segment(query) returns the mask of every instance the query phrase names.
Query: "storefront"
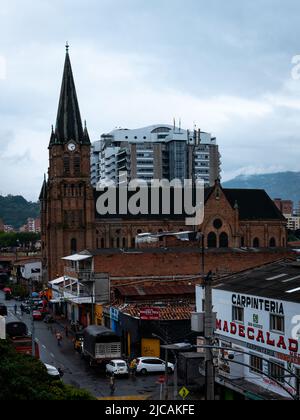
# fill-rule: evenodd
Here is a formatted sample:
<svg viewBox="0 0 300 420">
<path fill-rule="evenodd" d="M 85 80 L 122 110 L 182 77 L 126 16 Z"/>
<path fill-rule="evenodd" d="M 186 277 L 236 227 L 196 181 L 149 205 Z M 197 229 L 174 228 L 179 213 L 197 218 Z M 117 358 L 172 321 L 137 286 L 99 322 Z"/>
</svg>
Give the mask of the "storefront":
<svg viewBox="0 0 300 420">
<path fill-rule="evenodd" d="M 244 274 L 240 276 L 235 276 L 234 281 L 225 281 L 213 290 L 213 302 L 214 310 L 217 314 L 216 335 L 219 339 L 220 346 L 229 351 L 234 350 L 235 358 L 233 362 L 223 362 L 219 369 L 223 376 L 242 380 L 246 378 L 252 384 L 266 389 L 284 398 L 290 398 L 299 392 L 299 382 L 296 377 L 300 370 L 300 344 L 299 340 L 300 320 L 300 288 L 295 286 L 300 279 L 300 267 L 296 270 L 281 266 L 278 272 L 270 265 L 270 274 L 265 268 L 261 270 L 261 282 L 255 282 L 260 270 L 248 273 L 248 279 Z M 204 291 L 202 287 L 196 286 L 197 309 L 200 313 L 203 307 Z"/>
</svg>

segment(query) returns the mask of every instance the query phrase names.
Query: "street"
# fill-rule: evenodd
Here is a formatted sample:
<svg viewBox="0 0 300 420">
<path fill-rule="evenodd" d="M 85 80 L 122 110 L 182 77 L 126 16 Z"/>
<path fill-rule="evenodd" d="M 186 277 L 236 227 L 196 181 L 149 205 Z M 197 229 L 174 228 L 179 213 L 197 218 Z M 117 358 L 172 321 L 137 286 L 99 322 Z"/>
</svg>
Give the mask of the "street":
<svg viewBox="0 0 300 420">
<path fill-rule="evenodd" d="M 48 325 L 43 322 L 35 322 L 35 334 L 40 350 L 40 357 L 42 362 L 62 369 L 64 373 L 63 381 L 67 384 L 87 390 L 97 398 L 105 398 L 110 397 L 109 381 L 104 372 L 97 371 L 97 369 L 89 367 L 81 357 L 73 348 L 72 337 L 66 338 L 63 327 L 60 327 L 58 324 Z M 146 398 L 155 399 L 159 398 L 158 375 L 152 375 L 145 377 L 138 376 L 136 379 L 128 378 L 124 378 L 116 379 L 116 389 L 114 397 L 125 399 L 142 399 Z M 26 323 L 31 334 L 31 317 L 28 315 L 21 316 L 20 303 L 13 300 L 5 302 L 4 298 L 4 294 L 0 291 L 0 304 L 6 305 L 8 309 L 10 319 L 22 321 Z M 55 331 L 61 332 L 64 338 L 61 347 L 58 346 L 55 335 Z M 18 307 L 18 312 L 16 317 L 14 308 L 17 303 Z"/>
</svg>

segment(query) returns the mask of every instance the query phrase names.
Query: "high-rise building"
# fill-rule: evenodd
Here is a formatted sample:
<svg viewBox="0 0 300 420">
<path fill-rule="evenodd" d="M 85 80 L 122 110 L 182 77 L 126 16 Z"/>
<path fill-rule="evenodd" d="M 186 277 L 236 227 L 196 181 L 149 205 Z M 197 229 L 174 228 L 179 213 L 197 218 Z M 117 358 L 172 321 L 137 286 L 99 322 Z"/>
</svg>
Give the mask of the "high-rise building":
<svg viewBox="0 0 300 420">
<path fill-rule="evenodd" d="M 128 179 L 141 179 L 149 182 L 153 179 L 167 179 L 171 181 L 175 179 L 194 179 L 202 179 L 207 186 L 212 186 L 220 176 L 220 155 L 216 139 L 209 134 L 198 130 L 190 131 L 168 125 L 156 125 L 135 130 L 117 129 L 108 134 L 101 135 L 101 140 L 93 144 L 91 162 L 92 184 L 103 183 L 110 181 L 119 182 L 120 172 L 128 172 Z"/>
</svg>

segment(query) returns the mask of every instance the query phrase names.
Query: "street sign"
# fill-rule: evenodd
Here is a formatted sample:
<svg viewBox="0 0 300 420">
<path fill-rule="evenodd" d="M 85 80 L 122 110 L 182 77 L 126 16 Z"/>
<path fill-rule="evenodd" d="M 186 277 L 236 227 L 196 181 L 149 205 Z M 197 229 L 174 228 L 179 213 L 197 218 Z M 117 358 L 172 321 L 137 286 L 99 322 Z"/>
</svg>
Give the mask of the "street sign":
<svg viewBox="0 0 300 420">
<path fill-rule="evenodd" d="M 187 398 L 190 393 L 190 391 L 185 387 L 183 387 L 179 392 L 179 394 L 182 398 L 184 400 Z"/>
<path fill-rule="evenodd" d="M 165 376 L 160 376 L 158 382 L 160 384 L 164 384 L 166 380 Z"/>
</svg>

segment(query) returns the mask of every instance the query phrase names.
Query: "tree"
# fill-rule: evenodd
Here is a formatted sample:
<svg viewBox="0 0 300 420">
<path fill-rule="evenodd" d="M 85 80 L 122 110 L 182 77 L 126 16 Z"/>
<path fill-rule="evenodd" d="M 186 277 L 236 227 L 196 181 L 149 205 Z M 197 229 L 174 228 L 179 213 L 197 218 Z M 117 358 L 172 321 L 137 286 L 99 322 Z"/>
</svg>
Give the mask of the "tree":
<svg viewBox="0 0 300 420">
<path fill-rule="evenodd" d="M 17 353 L 8 341 L 0 340 L 0 401 L 15 400 L 25 401 L 46 400 L 94 400 L 95 398 L 86 391 L 77 389 L 71 386 L 63 384 L 61 381 L 55 381 L 47 374 L 47 370 L 41 362 L 29 356 L 25 356 Z"/>
</svg>

